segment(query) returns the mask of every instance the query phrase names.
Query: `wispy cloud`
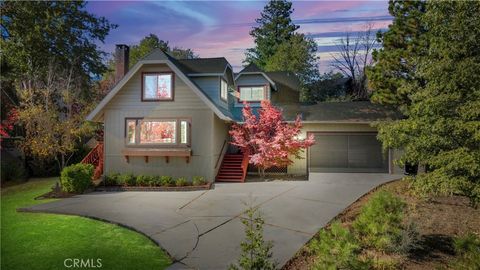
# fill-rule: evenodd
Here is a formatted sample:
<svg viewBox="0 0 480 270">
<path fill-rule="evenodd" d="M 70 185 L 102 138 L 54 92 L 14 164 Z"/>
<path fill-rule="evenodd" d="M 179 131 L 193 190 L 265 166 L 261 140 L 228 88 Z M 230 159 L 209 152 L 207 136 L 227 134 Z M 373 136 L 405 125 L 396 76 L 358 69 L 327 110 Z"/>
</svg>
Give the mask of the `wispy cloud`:
<svg viewBox="0 0 480 270">
<path fill-rule="evenodd" d="M 252 27 L 256 25 L 255 18 L 259 17 L 266 1 L 150 1 L 143 2 L 122 1 L 103 2 L 88 2 L 87 9 L 91 12 L 98 15 L 107 17 L 110 21 L 119 25 L 117 29 L 113 30 L 101 46 L 105 51 L 110 52 L 114 50 L 114 45 L 118 43 L 137 44 L 142 38 L 151 33 L 158 35 L 162 39 L 167 40 L 174 46 L 179 46 L 192 49 L 202 57 L 225 56 L 235 69 L 240 69 L 244 58 L 245 50 L 253 46 L 253 41 L 249 34 Z M 347 30 L 356 33 L 363 30 L 364 23 L 369 21 L 374 23 L 376 29 L 385 29 L 391 21 L 387 7 L 389 3 L 374 1 L 294 1 L 293 6 L 295 10 L 292 16 L 294 23 L 300 25 L 300 32 L 307 34 L 314 39 L 319 47 L 319 55 L 321 56 L 320 69 L 328 69 L 328 55 L 335 51 L 335 41 L 342 37 Z"/>
</svg>

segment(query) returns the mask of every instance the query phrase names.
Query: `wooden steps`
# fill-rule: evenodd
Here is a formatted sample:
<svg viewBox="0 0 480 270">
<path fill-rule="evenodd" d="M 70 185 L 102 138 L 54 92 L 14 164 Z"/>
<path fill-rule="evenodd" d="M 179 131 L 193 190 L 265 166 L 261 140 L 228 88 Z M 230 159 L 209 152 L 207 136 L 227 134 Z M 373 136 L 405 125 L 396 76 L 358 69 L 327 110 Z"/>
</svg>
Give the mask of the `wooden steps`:
<svg viewBox="0 0 480 270">
<path fill-rule="evenodd" d="M 245 182 L 246 171 L 248 164 L 247 156 L 242 154 L 226 154 L 223 159 L 222 163 L 217 175 L 216 180 L 218 182 Z"/>
</svg>

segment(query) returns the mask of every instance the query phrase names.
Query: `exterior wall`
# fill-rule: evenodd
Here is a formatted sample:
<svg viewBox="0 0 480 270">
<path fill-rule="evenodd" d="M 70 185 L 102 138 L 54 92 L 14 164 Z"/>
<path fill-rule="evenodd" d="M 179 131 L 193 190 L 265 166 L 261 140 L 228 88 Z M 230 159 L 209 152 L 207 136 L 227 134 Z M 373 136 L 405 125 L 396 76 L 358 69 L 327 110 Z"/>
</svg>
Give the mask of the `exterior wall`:
<svg viewBox="0 0 480 270">
<path fill-rule="evenodd" d="M 105 145 L 105 173 L 118 172 L 125 173 L 159 175 L 169 175 L 177 177 L 184 176 L 188 177 L 196 175 L 204 176 L 207 180 L 214 181 L 212 162 L 212 138 L 214 118 L 214 112 L 176 75 L 174 81 L 174 101 L 148 102 L 141 102 L 141 72 L 170 71 L 166 65 L 149 65 L 143 67 L 117 94 L 106 107 L 104 111 Z M 150 157 L 147 164 L 143 157 L 131 157 L 128 164 L 121 153 L 125 146 L 125 117 L 146 117 L 150 118 L 175 117 L 182 117 L 191 118 L 191 142 L 192 156 L 187 164 L 185 158 L 171 156 L 168 164 L 163 157 Z"/>
<path fill-rule="evenodd" d="M 213 133 L 212 131 L 213 136 L 211 136 L 212 142 L 211 141 L 212 149 L 212 161 L 213 175 L 216 176 L 221 164 L 221 159 L 225 153 L 228 147 L 228 144 L 223 147 L 224 141 L 228 140 L 228 136 L 229 124 L 224 121 L 220 119 L 215 115 L 213 117 Z"/>
<path fill-rule="evenodd" d="M 300 136 L 305 139 L 307 132 L 324 131 L 341 132 L 377 132 L 376 128 L 372 127 L 368 124 L 343 124 L 311 123 L 304 123 L 302 129 Z M 287 173 L 294 175 L 305 175 L 308 173 L 307 166 L 307 151 L 305 151 L 300 155 L 303 159 L 294 159 L 294 163 L 287 168 Z"/>
<path fill-rule="evenodd" d="M 214 103 L 218 104 L 223 107 L 223 108 L 228 109 L 228 102 L 226 102 L 220 98 L 220 83 L 221 77 L 219 76 L 211 76 L 207 77 L 195 77 L 191 79 L 201 88 L 201 89 Z"/>
</svg>

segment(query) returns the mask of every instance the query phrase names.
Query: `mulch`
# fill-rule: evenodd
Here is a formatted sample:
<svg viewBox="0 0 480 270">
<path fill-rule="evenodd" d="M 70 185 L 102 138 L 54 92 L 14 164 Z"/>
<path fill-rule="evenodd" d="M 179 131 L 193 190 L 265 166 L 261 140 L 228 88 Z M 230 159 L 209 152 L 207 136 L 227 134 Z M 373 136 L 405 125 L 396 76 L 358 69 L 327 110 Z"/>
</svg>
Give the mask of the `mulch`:
<svg viewBox="0 0 480 270">
<path fill-rule="evenodd" d="M 420 239 L 419 248 L 414 252 L 408 256 L 401 259 L 401 269 L 416 270 L 445 268 L 448 264 L 455 256 L 453 249 L 453 240 L 455 237 L 462 236 L 468 233 L 474 233 L 480 236 L 480 209 L 475 209 L 470 206 L 468 198 L 460 196 L 442 197 L 435 197 L 428 200 L 424 200 L 410 194 L 408 187 L 408 182 L 401 180 L 386 184 L 378 189 L 385 189 L 403 198 L 408 206 L 405 217 L 406 222 L 414 222 L 420 234 Z M 315 260 L 315 256 L 308 251 L 305 246 L 295 254 L 295 256 L 286 263 L 282 269 L 286 270 L 297 269 L 311 269 Z M 365 195 L 346 209 L 334 219 L 339 221 L 346 227 L 350 226 L 359 213 L 361 208 L 369 199 L 376 190 Z"/>
</svg>

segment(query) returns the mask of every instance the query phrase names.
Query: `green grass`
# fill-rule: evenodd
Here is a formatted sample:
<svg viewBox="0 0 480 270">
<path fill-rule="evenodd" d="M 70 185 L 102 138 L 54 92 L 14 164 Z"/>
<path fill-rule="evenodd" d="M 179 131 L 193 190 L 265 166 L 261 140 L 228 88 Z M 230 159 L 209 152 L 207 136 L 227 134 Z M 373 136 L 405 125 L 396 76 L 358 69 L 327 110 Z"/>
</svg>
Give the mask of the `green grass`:
<svg viewBox="0 0 480 270">
<path fill-rule="evenodd" d="M 64 267 L 64 260 L 68 258 L 89 259 L 101 259 L 102 269 L 163 269 L 171 264 L 169 257 L 149 239 L 142 235 L 124 228 L 111 224 L 80 217 L 50 214 L 34 213 L 24 213 L 16 212 L 16 208 L 47 202 L 46 200 L 35 201 L 35 197 L 49 191 L 56 180 L 55 178 L 32 180 L 26 183 L 2 189 L 1 206 L 1 269 L 18 270 L 28 269 L 32 270 L 39 269 L 53 270 L 58 269 L 72 269 Z"/>
</svg>

